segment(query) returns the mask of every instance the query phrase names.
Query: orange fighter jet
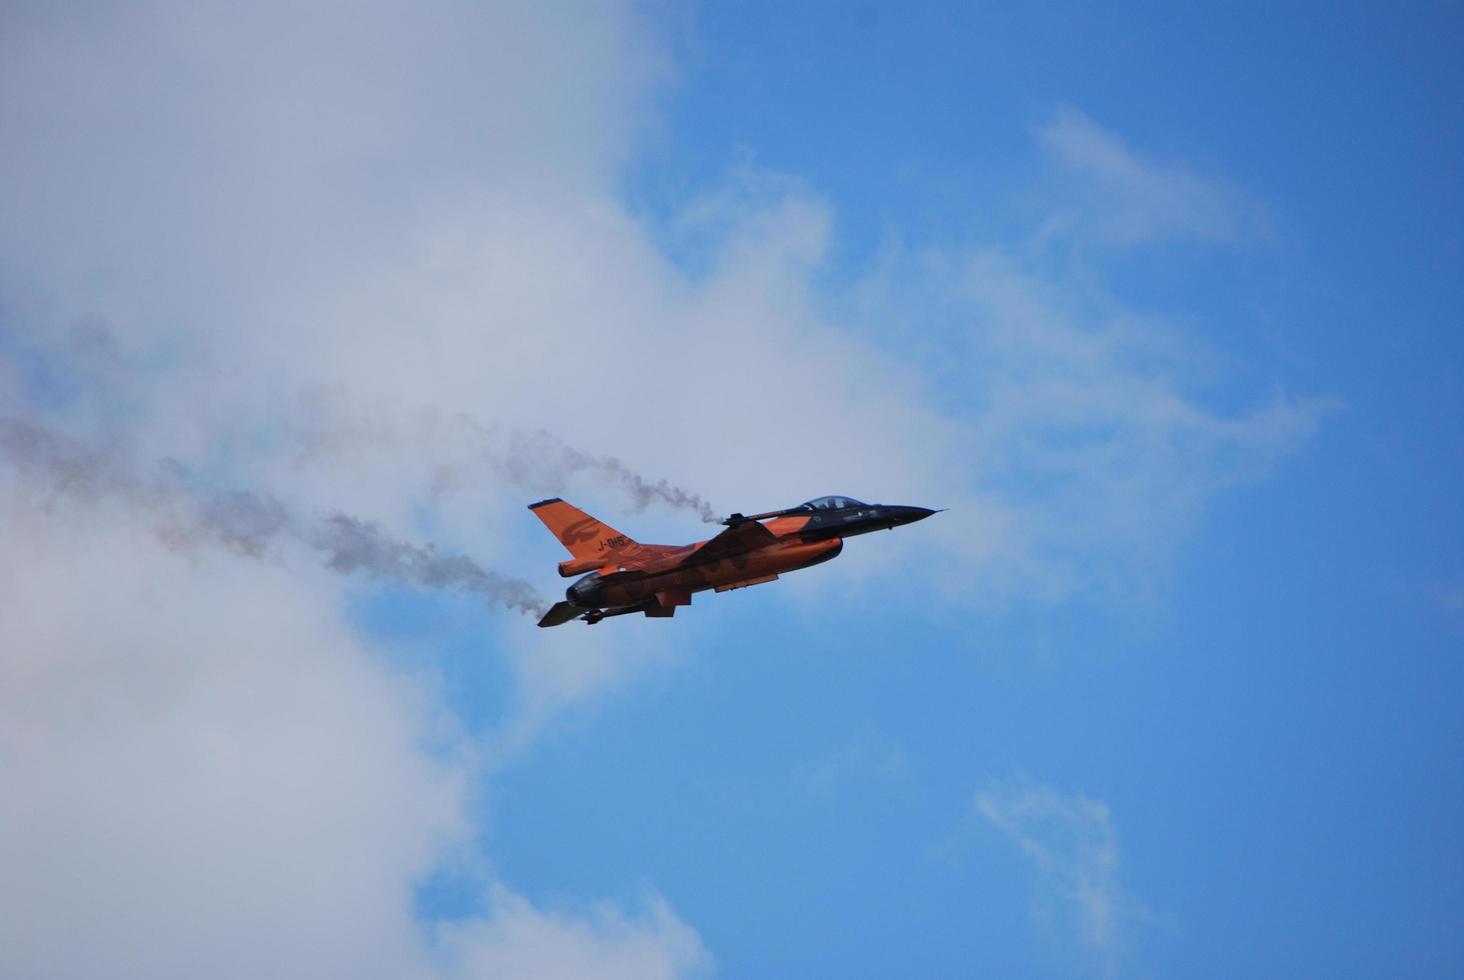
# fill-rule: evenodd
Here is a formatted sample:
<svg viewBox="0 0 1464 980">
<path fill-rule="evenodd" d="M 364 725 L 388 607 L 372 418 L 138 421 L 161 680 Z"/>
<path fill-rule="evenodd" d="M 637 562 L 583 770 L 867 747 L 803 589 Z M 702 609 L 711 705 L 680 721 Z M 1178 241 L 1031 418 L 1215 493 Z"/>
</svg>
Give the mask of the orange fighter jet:
<svg viewBox="0 0 1464 980">
<path fill-rule="evenodd" d="M 866 504 L 849 497 L 824 496 L 789 509 L 748 516 L 735 514 L 721 522 L 728 528 L 711 539 L 683 546 L 643 545 L 556 497 L 529 506 L 573 557 L 557 566 L 561 577 L 582 576 L 567 589 L 567 599 L 550 608 L 538 626 L 555 626 L 578 618 L 592 625 L 609 616 L 642 612 L 648 617 L 672 617 L 677 606 L 690 605 L 692 593 L 711 589 L 721 592 L 776 580 L 780 574 L 828 561 L 841 553 L 844 537 L 891 528 L 923 519 L 938 511 L 920 507 Z"/>
</svg>

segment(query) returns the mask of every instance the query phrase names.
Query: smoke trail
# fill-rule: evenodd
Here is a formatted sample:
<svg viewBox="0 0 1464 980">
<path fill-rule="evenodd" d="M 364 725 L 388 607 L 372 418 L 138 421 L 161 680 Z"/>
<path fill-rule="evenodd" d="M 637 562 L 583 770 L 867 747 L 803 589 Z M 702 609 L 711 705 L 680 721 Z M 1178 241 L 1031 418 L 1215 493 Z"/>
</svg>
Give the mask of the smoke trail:
<svg viewBox="0 0 1464 980">
<path fill-rule="evenodd" d="M 439 552 L 433 545 L 421 547 L 394 539 L 369 522 L 338 512 L 314 523 L 292 516 L 283 502 L 272 496 L 249 491 L 215 492 L 188 486 L 186 470 L 174 460 L 163 460 L 158 476 L 149 482 L 138 478 L 124 467 L 118 453 L 86 447 L 31 422 L 0 416 L 0 457 L 54 495 L 86 499 L 115 498 L 150 513 L 157 521 L 157 535 L 170 549 L 189 550 L 207 541 L 252 558 L 263 558 L 281 537 L 287 536 L 324 554 L 326 568 L 348 575 L 359 571 L 374 578 L 431 589 L 455 589 L 480 595 L 492 603 L 532 615 L 548 607 L 529 583 L 487 570 L 466 556 Z"/>
<path fill-rule="evenodd" d="M 269 544 L 280 533 L 291 529 L 291 520 L 282 503 L 274 498 L 245 491 L 225 494 L 205 499 L 198 508 L 198 515 L 201 525 L 228 548 L 258 559 L 264 555 Z"/>
<path fill-rule="evenodd" d="M 375 525 L 341 513 L 335 513 L 326 518 L 312 542 L 328 554 L 327 567 L 348 574 L 359 569 L 372 576 L 434 589 L 453 588 L 484 595 L 509 608 L 535 615 L 544 609 L 543 601 L 529 584 L 484 569 L 464 555 L 443 555 L 431 545 L 419 547 L 395 540 L 381 533 Z"/>
<path fill-rule="evenodd" d="M 50 430 L 19 419 L 0 416 L 0 451 L 22 474 L 36 478 L 55 493 L 89 498 L 108 493 L 135 492 L 136 485 L 117 469 L 109 455 L 80 445 L 59 436 Z"/>
<path fill-rule="evenodd" d="M 435 494 L 476 486 L 475 467 L 541 496 L 565 492 L 573 478 L 582 474 L 627 493 L 637 513 L 654 504 L 694 512 L 706 523 L 717 523 L 719 515 L 705 497 L 663 479 L 652 479 L 638 473 L 616 456 L 591 454 L 571 446 L 544 429 L 530 432 L 481 423 L 462 412 L 445 419 L 432 412 L 412 414 L 378 405 L 348 405 L 337 395 L 319 391 L 305 394 L 300 402 L 295 433 L 297 466 L 323 459 L 350 457 L 364 450 L 395 451 L 425 455 L 421 463 L 432 475 L 431 487 Z"/>
<path fill-rule="evenodd" d="M 695 512 L 706 523 L 717 523 L 718 517 L 712 506 L 700 495 L 670 483 L 664 479 L 651 481 L 634 471 L 613 455 L 595 456 L 569 446 L 548 432 L 540 430 L 532 434 L 516 433 L 510 438 L 508 451 L 501 466 L 520 482 L 547 485 L 556 490 L 565 486 L 573 475 L 584 473 L 621 488 L 633 499 L 635 510 L 640 511 L 655 503 Z M 470 420 L 462 420 L 475 426 Z"/>
<path fill-rule="evenodd" d="M 625 492 L 636 512 L 657 505 L 693 512 L 705 523 L 716 523 L 719 515 L 703 496 L 665 480 L 641 475 L 615 455 L 596 455 L 573 447 L 544 429 L 528 432 L 480 423 L 464 413 L 443 416 L 427 409 L 416 413 L 372 402 L 353 402 L 336 392 L 317 389 L 301 392 L 288 431 L 297 466 L 313 460 L 347 457 L 365 450 L 404 450 L 433 476 L 431 487 L 435 493 L 476 485 L 472 470 L 480 468 L 541 495 L 564 492 L 576 476 L 585 476 Z M 46 379 L 45 387 L 116 395 L 126 376 L 118 343 L 104 323 L 94 318 L 76 323 L 52 343 L 32 339 L 16 356 L 29 366 L 25 372 Z M 50 434 L 10 418 L 10 432 L 0 431 L 0 441 L 9 439 L 12 458 L 51 467 L 55 478 L 69 493 L 87 492 L 87 479 L 120 479 L 115 460 L 78 446 L 59 446 Z M 47 445 L 27 445 L 31 439 Z"/>
</svg>

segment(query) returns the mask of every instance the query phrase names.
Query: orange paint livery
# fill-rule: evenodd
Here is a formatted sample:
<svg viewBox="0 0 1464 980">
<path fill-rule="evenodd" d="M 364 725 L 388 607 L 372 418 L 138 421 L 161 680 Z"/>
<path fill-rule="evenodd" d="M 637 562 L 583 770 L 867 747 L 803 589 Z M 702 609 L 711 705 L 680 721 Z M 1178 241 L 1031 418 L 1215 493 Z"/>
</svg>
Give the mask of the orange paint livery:
<svg viewBox="0 0 1464 980">
<path fill-rule="evenodd" d="M 642 612 L 649 617 L 672 617 L 677 606 L 690 606 L 692 593 L 710 590 L 720 592 L 774 581 L 782 574 L 831 560 L 841 552 L 845 537 L 912 523 L 936 512 L 925 508 L 866 504 L 848 497 L 821 497 L 793 508 L 745 517 L 738 513 L 722 522 L 728 528 L 710 539 L 683 546 L 644 545 L 556 497 L 529 506 L 573 557 L 557 566 L 561 577 L 584 576 L 568 588 L 565 599 L 547 612 L 539 626 L 554 626 L 577 618 L 592 624 L 608 616 Z"/>
</svg>

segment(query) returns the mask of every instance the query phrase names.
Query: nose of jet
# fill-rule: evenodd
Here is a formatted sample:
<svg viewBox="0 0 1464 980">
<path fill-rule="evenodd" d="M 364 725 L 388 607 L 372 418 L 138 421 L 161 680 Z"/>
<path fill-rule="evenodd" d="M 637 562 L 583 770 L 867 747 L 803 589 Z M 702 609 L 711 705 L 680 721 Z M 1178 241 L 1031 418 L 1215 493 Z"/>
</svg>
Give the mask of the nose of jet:
<svg viewBox="0 0 1464 980">
<path fill-rule="evenodd" d="M 891 508 L 896 526 L 912 523 L 926 518 L 940 511 L 922 507 L 912 506 L 899 506 Z"/>
</svg>

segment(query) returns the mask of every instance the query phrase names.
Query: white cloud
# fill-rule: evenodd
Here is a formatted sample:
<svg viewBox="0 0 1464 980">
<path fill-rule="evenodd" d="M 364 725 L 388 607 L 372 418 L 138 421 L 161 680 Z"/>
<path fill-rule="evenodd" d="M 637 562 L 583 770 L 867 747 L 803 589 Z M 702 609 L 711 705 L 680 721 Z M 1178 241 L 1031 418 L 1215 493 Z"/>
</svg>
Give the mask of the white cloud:
<svg viewBox="0 0 1464 980">
<path fill-rule="evenodd" d="M 991 786 L 975 794 L 975 812 L 1016 844 L 1034 867 L 1034 912 L 1054 914 L 1066 932 L 1104 972 L 1113 973 L 1126 947 L 1126 929 L 1142 910 L 1120 885 L 1117 837 L 1107 805 L 1083 794 L 1063 795 L 1043 785 L 1022 782 Z"/>
<path fill-rule="evenodd" d="M 1182 163 L 1160 160 L 1132 148 L 1120 138 L 1077 111 L 1065 108 L 1036 130 L 1041 144 L 1064 173 L 1058 196 L 1065 204 L 1048 218 L 1045 234 L 1090 236 L 1109 243 L 1128 245 L 1187 238 L 1218 243 L 1264 234 L 1270 223 L 1262 206 L 1223 178 L 1200 174 Z"/>
<path fill-rule="evenodd" d="M 429 510 L 438 536 L 492 561 L 512 542 L 456 497 L 432 509 L 438 466 L 390 439 L 347 437 L 337 451 L 311 454 L 301 436 L 319 421 L 356 431 L 374 416 L 401 422 L 408 435 L 459 412 L 498 422 L 497 399 L 521 397 L 507 309 L 471 287 L 522 251 L 540 265 L 527 279 L 551 287 L 567 256 L 544 252 L 616 217 L 604 189 L 623 159 L 664 61 L 633 14 L 614 5 L 555 11 L 540 4 L 442 7 L 145 4 L 72 11 L 41 6 L 8 9 L 0 43 L 0 139 L 17 150 L 0 159 L 0 259 L 8 273 L 0 335 L 0 411 L 96 439 L 123 464 L 150 473 L 158 458 L 178 459 L 203 485 L 273 492 L 301 515 L 343 507 L 418 541 Z M 604 903 L 581 915 L 540 911 L 489 875 L 487 912 L 430 937 L 413 914 L 413 889 L 440 863 L 473 848 L 467 796 L 501 747 L 476 744 L 455 728 L 431 673 L 392 670 L 349 621 L 344 583 L 285 541 L 259 561 L 204 549 L 167 548 L 154 532 L 157 514 L 128 495 L 62 493 L 0 464 L 0 700 L 0 755 L 8 784 L 0 808 L 0 975 L 482 977 L 508 965 L 524 975 L 674 976 L 707 961 L 694 932 L 654 895 L 633 915 Z M 549 712 L 596 694 L 637 660 L 604 656 L 538 680 L 542 662 L 523 657 L 521 739 Z M 521 495 L 486 468 L 486 508 L 521 513 Z M 472 261 L 447 270 L 458 213 Z M 83 316 L 104 324 L 102 351 L 71 327 Z M 543 373 L 519 417 L 533 419 L 545 401 Z M 402 301 L 374 311 L 351 296 Z"/>
<path fill-rule="evenodd" d="M 338 620 L 331 595 L 315 583 L 262 566 L 179 557 L 114 513 L 76 510 L 63 500 L 47 514 L 10 495 L 5 500 L 5 553 L 0 562 L 0 591 L 11 611 L 1 622 L 0 753 L 6 760 L 7 790 L 0 808 L 0 853 L 7 871 L 0 893 L 0 972 L 16 976 L 271 975 L 408 972 L 411 932 L 401 889 L 462 826 L 458 808 L 464 774 L 458 766 L 434 761 L 420 750 L 424 692 L 414 678 L 393 676 L 372 661 Z"/>
<path fill-rule="evenodd" d="M 1232 368 L 1174 324 L 1133 309 L 1083 276 L 1065 275 L 1036 260 L 993 247 L 953 254 L 891 250 L 857 293 L 859 316 L 886 326 L 887 343 L 924 363 L 932 398 L 944 399 L 963 422 L 958 453 L 944 459 L 947 483 L 940 501 L 953 509 L 939 518 L 946 532 L 935 543 L 955 549 L 947 561 L 962 573 L 944 576 L 969 594 L 1056 600 L 1094 590 L 1133 597 L 1149 594 L 1182 537 L 1216 493 L 1267 474 L 1275 463 L 1306 440 L 1333 405 L 1325 399 L 1297 398 L 1278 391 L 1254 400 L 1214 397 Z"/>
<path fill-rule="evenodd" d="M 708 965 L 706 954 L 696 934 L 675 917 L 663 900 L 652 899 L 639 917 L 629 918 L 617 908 L 602 905 L 583 915 L 547 914 L 517 896 L 499 889 L 492 897 L 494 913 L 490 926 L 448 924 L 439 928 L 438 937 L 446 958 L 454 964 L 453 975 L 467 977 L 532 977 L 547 980 L 574 980 L 589 977 L 611 980 L 658 980 L 680 976 Z"/>
<path fill-rule="evenodd" d="M 125 509 L 55 498 L 45 506 L 12 486 L 0 499 L 5 548 L 0 573 L 0 742 L 7 789 L 0 802 L 0 974 L 22 976 L 304 976 L 455 977 L 502 976 L 491 967 L 513 963 L 521 975 L 672 976 L 706 961 L 695 934 L 657 898 L 632 918 L 605 904 L 584 920 L 541 912 L 490 878 L 488 913 L 453 924 L 448 958 L 412 918 L 413 885 L 472 837 L 465 803 L 477 752 L 445 715 L 430 672 L 393 669 L 344 622 L 341 583 L 296 556 L 272 563 L 167 549 Z"/>
</svg>

